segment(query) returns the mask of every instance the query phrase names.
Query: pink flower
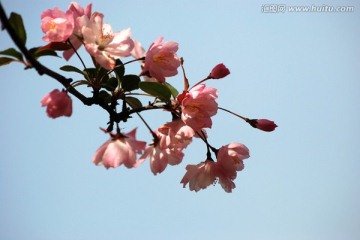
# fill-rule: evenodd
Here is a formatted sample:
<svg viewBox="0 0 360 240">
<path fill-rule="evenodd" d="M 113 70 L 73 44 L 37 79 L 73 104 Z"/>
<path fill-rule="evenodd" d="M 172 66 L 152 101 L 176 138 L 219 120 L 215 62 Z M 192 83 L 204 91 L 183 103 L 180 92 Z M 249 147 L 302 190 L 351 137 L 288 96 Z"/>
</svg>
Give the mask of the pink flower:
<svg viewBox="0 0 360 240">
<path fill-rule="evenodd" d="M 202 162 L 196 165 L 187 165 L 186 168 L 187 171 L 180 183 L 182 182 L 184 189 L 189 182 L 189 190 L 194 191 L 198 192 L 199 190 L 207 188 L 210 185 L 215 183 L 217 178 L 218 173 L 218 169 L 215 162 L 211 160 L 207 160 L 204 162 Z"/>
<path fill-rule="evenodd" d="M 155 78 L 160 82 L 165 82 L 165 77 L 169 77 L 174 76 L 178 73 L 177 69 L 180 65 L 180 60 L 176 53 L 178 49 L 178 43 L 171 41 L 166 42 L 162 44 L 163 37 L 160 37 L 151 45 L 146 53 L 145 63 L 141 75 L 149 75 L 154 78 Z"/>
<path fill-rule="evenodd" d="M 235 180 L 237 176 L 237 172 L 243 170 L 244 167 L 243 160 L 249 158 L 249 152 L 248 148 L 244 145 L 240 143 L 231 143 L 220 148 L 217 154 L 217 166 L 219 167 L 219 171 L 218 179 L 220 184 L 225 191 L 229 193 L 235 188 L 235 183 L 232 181 Z"/>
<path fill-rule="evenodd" d="M 233 181 L 236 177 L 237 171 L 241 171 L 243 168 L 243 159 L 249 158 L 249 151 L 245 145 L 238 143 L 234 143 L 227 145 L 220 148 L 217 154 L 217 163 L 212 160 L 206 160 L 206 161 L 196 165 L 187 165 L 186 169 L 187 171 L 181 182 L 185 188 L 188 182 L 191 191 L 195 190 L 197 193 L 200 189 L 204 189 L 211 184 L 214 184 L 218 181 L 224 190 L 229 193 L 236 187 Z"/>
<path fill-rule="evenodd" d="M 46 111 L 48 116 L 52 118 L 56 118 L 62 116 L 71 116 L 72 112 L 72 101 L 71 99 L 66 92 L 56 89 L 49 93 L 41 99 L 41 106 L 43 107 L 47 107 Z"/>
<path fill-rule="evenodd" d="M 277 126 L 274 122 L 266 119 L 248 119 L 247 121 L 252 127 L 257 128 L 263 131 L 270 132 L 274 130 Z"/>
<path fill-rule="evenodd" d="M 179 149 L 174 149 L 172 150 L 168 148 L 162 149 L 161 149 L 159 144 L 154 144 L 147 147 L 146 148 L 143 155 L 140 157 L 138 162 L 136 166 L 140 165 L 143 162 L 148 158 L 150 159 L 150 168 L 153 174 L 155 175 L 164 171 L 168 164 L 172 165 L 176 165 L 180 163 L 182 160 L 184 155 L 182 151 Z"/>
<path fill-rule="evenodd" d="M 218 171 L 218 176 L 217 174 L 218 181 L 225 192 L 230 193 L 232 192 L 232 188 L 233 190 L 236 186 L 232 179 L 227 176 L 223 173 L 223 169 L 220 168 L 218 164 L 215 166 L 217 166 L 219 170 Z"/>
<path fill-rule="evenodd" d="M 89 18 L 91 17 L 92 5 L 91 3 L 86 6 L 85 9 L 81 7 L 78 3 L 72 1 L 68 7 L 68 11 L 69 9 L 73 14 L 74 19 L 75 23 L 77 19 L 79 17 L 85 16 L 84 15 L 88 17 Z M 77 23 L 76 26 L 76 30 L 80 32 L 77 33 L 81 34 L 81 32 L 79 28 L 80 27 Z"/>
<path fill-rule="evenodd" d="M 181 107 L 182 113 L 181 117 L 185 124 L 193 128 L 195 131 L 200 130 L 203 128 L 211 128 L 212 124 L 211 117 L 215 115 L 218 109 L 218 105 L 215 100 L 218 97 L 216 88 L 207 87 L 203 84 L 199 84 L 184 94 L 181 103 Z"/>
<path fill-rule="evenodd" d="M 162 135 L 161 139 L 160 144 L 162 148 L 180 149 L 184 149 L 185 148 L 191 143 L 192 139 L 192 138 L 195 134 L 195 131 L 190 127 L 186 125 L 185 124 L 181 119 L 177 119 L 173 121 L 165 124 L 158 128 L 158 132 Z"/>
<path fill-rule="evenodd" d="M 144 48 L 142 47 L 141 43 L 136 40 L 133 40 L 134 44 L 134 48 L 133 49 L 131 52 L 131 57 L 132 55 L 135 59 L 139 59 L 142 58 L 146 56 L 146 52 Z M 143 75 L 144 81 L 151 82 L 159 82 L 156 79 L 147 75 Z M 143 61 L 140 61 L 141 67 L 141 69 L 143 69 L 145 62 L 145 60 L 141 60 Z"/>
<path fill-rule="evenodd" d="M 131 57 L 132 56 L 136 59 L 138 59 L 146 56 L 146 52 L 144 48 L 142 47 L 141 43 L 136 40 L 133 40 L 134 44 L 134 47 L 130 53 L 131 53 Z"/>
<path fill-rule="evenodd" d="M 194 130 L 184 124 L 180 118 L 169 123 L 167 123 L 158 128 L 158 130 L 154 132 L 157 136 L 153 143 L 148 146 L 145 150 L 144 154 L 142 155 L 137 163 L 138 166 L 148 158 L 150 159 L 150 168 L 154 175 L 155 175 L 164 171 L 168 164 L 171 165 L 175 165 L 179 164 L 182 160 L 184 156 L 182 150 L 190 144 L 195 133 Z"/>
<path fill-rule="evenodd" d="M 157 135 L 157 139 L 145 149 L 144 153 L 139 159 L 135 166 L 138 166 L 144 162 L 148 157 L 150 160 L 150 168 L 154 175 L 155 175 L 164 171 L 168 164 L 172 165 L 176 165 L 180 163 L 183 159 L 184 155 L 181 148 L 174 147 L 169 144 L 165 144 L 167 136 L 162 134 L 156 130 L 155 133 Z"/>
<path fill-rule="evenodd" d="M 224 78 L 225 77 L 230 74 L 230 72 L 228 68 L 227 69 L 225 65 L 221 63 L 221 64 L 216 65 L 212 70 L 209 76 L 209 78 L 216 79 Z"/>
<path fill-rule="evenodd" d="M 111 168 L 115 168 L 123 164 L 128 168 L 134 167 L 136 160 L 136 154 L 141 153 L 145 148 L 146 144 L 145 142 L 136 140 L 136 128 L 130 132 L 126 134 L 110 134 L 111 138 L 100 147 L 96 152 L 92 160 L 95 165 L 103 165 L 106 169 Z"/>
<path fill-rule="evenodd" d="M 82 26 L 82 33 L 84 40 L 86 50 L 95 58 L 96 62 L 100 64 L 104 68 L 110 70 L 114 68 L 115 64 L 115 59 L 117 58 L 130 56 L 130 53 L 134 46 L 133 41 L 130 37 L 131 33 L 130 29 L 126 29 L 119 32 L 113 33 L 111 26 L 107 24 L 103 24 L 103 14 L 96 12 L 89 19 L 85 16 L 78 18 L 78 24 Z"/>
<path fill-rule="evenodd" d="M 86 6 L 85 9 L 81 7 L 78 3 L 72 1 L 67 9 L 73 13 L 74 22 L 75 26 L 73 33 L 69 38 L 69 40 L 74 48 L 77 50 L 78 49 L 82 46 L 83 42 L 82 41 L 83 37 L 81 31 L 82 26 L 80 26 L 77 20 L 79 17 L 86 16 L 89 20 L 91 16 L 92 5 L 91 3 Z M 63 55 L 66 60 L 69 60 L 71 57 L 75 52 L 72 48 L 63 52 Z"/>
<path fill-rule="evenodd" d="M 49 9 L 45 11 L 41 14 L 41 25 L 42 31 L 46 34 L 42 39 L 47 42 L 62 42 L 66 41 L 73 32 L 74 28 L 74 22 L 73 13 L 69 9 L 66 13 L 56 8 L 52 9 L 54 10 Z"/>
</svg>

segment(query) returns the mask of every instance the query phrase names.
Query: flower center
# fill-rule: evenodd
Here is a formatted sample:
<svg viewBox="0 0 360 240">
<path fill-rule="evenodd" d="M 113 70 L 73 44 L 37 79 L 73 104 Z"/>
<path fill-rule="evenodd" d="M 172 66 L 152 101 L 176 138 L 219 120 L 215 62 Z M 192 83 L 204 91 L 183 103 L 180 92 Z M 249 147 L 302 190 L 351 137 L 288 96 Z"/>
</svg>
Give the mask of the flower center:
<svg viewBox="0 0 360 240">
<path fill-rule="evenodd" d="M 107 45 L 113 40 L 114 36 L 111 29 L 109 29 L 109 27 L 105 25 L 101 30 L 97 40 L 98 48 L 100 50 L 104 50 Z"/>
<path fill-rule="evenodd" d="M 50 30 L 55 30 L 57 26 L 58 25 L 56 25 L 54 20 L 50 20 L 49 22 L 50 28 Z"/>
<path fill-rule="evenodd" d="M 160 64 L 166 64 L 168 63 L 170 58 L 172 57 L 172 53 L 168 52 L 161 52 L 161 51 L 157 53 L 152 57 L 153 62 Z"/>
</svg>

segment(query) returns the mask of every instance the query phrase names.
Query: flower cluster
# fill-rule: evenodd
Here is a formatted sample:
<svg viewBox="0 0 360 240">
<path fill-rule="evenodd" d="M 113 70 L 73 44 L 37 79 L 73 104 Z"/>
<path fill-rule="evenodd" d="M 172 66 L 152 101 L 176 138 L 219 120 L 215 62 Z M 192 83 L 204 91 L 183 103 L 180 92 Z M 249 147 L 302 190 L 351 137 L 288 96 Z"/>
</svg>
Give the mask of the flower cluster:
<svg viewBox="0 0 360 240">
<path fill-rule="evenodd" d="M 49 42 L 63 42 L 68 41 L 73 47 L 64 53 L 64 57 L 68 60 L 77 49 L 83 44 L 90 55 L 104 68 L 109 70 L 114 68 L 115 64 L 115 58 L 131 56 L 129 55 L 134 45 L 131 37 L 131 29 L 126 29 L 119 32 L 113 32 L 111 26 L 103 22 L 104 14 L 97 12 L 91 13 L 92 5 L 91 3 L 84 9 L 78 4 L 73 2 L 69 5 L 68 9 L 65 13 L 57 8 L 45 10 L 41 16 L 42 22 L 41 26 L 45 35 L 42 40 Z"/>
<path fill-rule="evenodd" d="M 184 156 L 183 150 L 190 144 L 195 133 L 193 129 L 185 124 L 181 119 L 176 119 L 159 127 L 157 131 L 155 131 L 156 136 L 153 143 L 148 146 L 145 150 L 144 154 L 139 159 L 138 165 L 142 163 L 146 158 L 150 158 L 150 168 L 154 175 L 163 172 L 168 164 L 172 165 L 176 165 L 180 163 Z"/>
<path fill-rule="evenodd" d="M 181 181 L 184 187 L 189 183 L 190 190 L 200 191 L 200 189 L 204 189 L 211 184 L 214 184 L 217 180 L 226 192 L 231 192 L 235 188 L 235 184 L 233 181 L 237 175 L 237 171 L 241 171 L 244 167 L 243 160 L 249 157 L 249 152 L 248 148 L 244 145 L 239 143 L 231 143 L 231 144 L 223 146 L 218 150 L 217 155 L 217 162 L 215 162 L 210 158 L 205 161 L 200 163 L 196 165 L 187 165 L 186 169 L 187 172 Z"/>
<path fill-rule="evenodd" d="M 186 76 L 182 58 L 178 56 L 179 44 L 174 41 L 164 41 L 163 36 L 156 39 L 146 51 L 139 41 L 133 38 L 130 27 L 114 33 L 112 26 L 104 21 L 104 14 L 93 10 L 91 2 L 84 8 L 75 2 L 71 2 L 66 11 L 57 8 L 45 10 L 41 15 L 41 28 L 44 33 L 43 40 L 48 43 L 44 47 L 31 49 L 34 59 L 27 59 L 41 68 L 45 74 L 51 71 L 37 62 L 37 58 L 45 56 L 57 56 L 57 51 L 62 51 L 64 59 L 68 61 L 74 55 L 80 58 L 83 69 L 74 66 L 66 65 L 59 69 L 68 72 L 75 72 L 81 74 L 81 79 L 74 82 L 52 72 L 48 75 L 56 79 L 64 86 L 64 90 L 54 90 L 41 99 L 41 106 L 45 107 L 49 117 L 72 116 L 72 101 L 69 95 L 71 94 L 87 105 L 97 105 L 104 109 L 109 116 L 108 127 L 102 130 L 111 137 L 96 151 L 92 161 L 96 165 L 101 165 L 108 169 L 123 165 L 128 168 L 137 168 L 149 158 L 151 172 L 155 175 L 163 172 L 168 165 L 178 165 L 184 160 L 184 151 L 195 138 L 203 142 L 206 150 L 206 160 L 194 165 L 190 164 L 186 166 L 186 172 L 181 182 L 185 188 L 188 183 L 190 190 L 198 191 L 218 182 L 226 192 L 232 192 L 238 172 L 244 169 L 243 160 L 249 158 L 249 149 L 241 143 L 231 143 L 218 148 L 212 146 L 206 130 L 213 125 L 212 117 L 222 110 L 242 119 L 253 127 L 266 132 L 272 132 L 277 126 L 274 122 L 266 119 L 249 119 L 219 106 L 217 102 L 220 93 L 216 88 L 207 86 L 205 82 L 214 79 L 222 79 L 230 74 L 230 70 L 222 63 L 216 65 L 205 78 L 191 86 Z M 125 123 L 136 114 L 154 137 L 150 144 L 136 139 L 136 129 L 126 133 L 120 132 L 120 125 Z M 162 110 L 171 116 L 172 121 L 166 121 L 154 130 L 140 114 L 143 110 Z M 7 63 L 14 61 L 23 62 L 28 69 L 32 64 L 25 63 L 22 53 L 13 49 L 0 52 L 8 57 L 0 60 Z M 181 67 L 184 87 L 179 91 L 171 85 L 168 79 L 177 76 Z M 93 66 L 86 66 L 77 51 L 82 45 L 85 49 L 93 62 Z M 140 62 L 140 71 L 136 74 L 128 74 L 125 70 L 126 65 L 134 62 Z M 77 86 L 85 85 L 92 89 L 92 96 L 86 96 L 78 91 Z M 20 27 L 14 31 L 20 36 L 24 35 L 25 29 Z M 148 98 L 145 105 L 143 97 Z M 127 62 L 123 62 L 125 58 L 130 58 Z M 21 19 L 16 19 L 17 25 Z M 23 45 L 27 39 L 23 39 Z"/>
</svg>

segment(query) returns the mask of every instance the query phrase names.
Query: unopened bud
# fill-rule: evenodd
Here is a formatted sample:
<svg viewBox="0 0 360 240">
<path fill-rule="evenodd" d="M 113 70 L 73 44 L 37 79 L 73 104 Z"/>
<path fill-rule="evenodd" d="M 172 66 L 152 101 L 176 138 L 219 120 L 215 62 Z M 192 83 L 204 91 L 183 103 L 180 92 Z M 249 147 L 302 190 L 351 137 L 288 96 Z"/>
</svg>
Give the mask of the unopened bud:
<svg viewBox="0 0 360 240">
<path fill-rule="evenodd" d="M 263 131 L 270 132 L 274 130 L 277 126 L 273 121 L 265 119 L 248 119 L 247 122 L 253 127 L 259 129 Z"/>
<path fill-rule="evenodd" d="M 230 72 L 228 68 L 223 64 L 221 64 L 223 63 L 216 65 L 212 70 L 209 76 L 210 78 L 214 79 L 218 79 L 223 78 L 230 74 Z"/>
</svg>

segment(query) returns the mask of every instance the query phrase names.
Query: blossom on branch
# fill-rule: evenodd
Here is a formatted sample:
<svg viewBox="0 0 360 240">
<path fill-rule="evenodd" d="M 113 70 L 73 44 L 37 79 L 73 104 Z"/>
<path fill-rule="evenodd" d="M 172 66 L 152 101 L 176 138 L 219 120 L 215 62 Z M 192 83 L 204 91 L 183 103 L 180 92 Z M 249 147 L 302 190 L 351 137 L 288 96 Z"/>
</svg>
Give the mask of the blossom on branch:
<svg viewBox="0 0 360 240">
<path fill-rule="evenodd" d="M 162 134 L 162 137 L 160 141 L 160 145 L 164 148 L 179 149 L 183 149 L 187 147 L 191 142 L 192 141 L 192 137 L 195 135 L 195 131 L 190 127 L 185 124 L 181 119 L 177 119 L 165 124 L 158 128 L 158 132 Z"/>
<path fill-rule="evenodd" d="M 198 191 L 205 188 L 211 184 L 214 184 L 218 181 L 224 190 L 229 193 L 236 187 L 234 181 L 237 175 L 237 171 L 241 171 L 244 167 L 243 160 L 249 157 L 249 152 L 248 148 L 244 145 L 239 143 L 232 143 L 224 146 L 219 149 L 217 155 L 217 163 L 209 159 L 204 162 L 200 163 L 196 165 L 187 165 L 186 168 L 187 172 L 186 173 L 181 181 L 184 188 L 189 182 L 189 189 L 192 191 Z"/>
<path fill-rule="evenodd" d="M 183 150 L 190 144 L 195 133 L 193 129 L 183 123 L 180 118 L 173 121 L 165 124 L 158 128 L 158 130 L 154 132 L 157 137 L 152 144 L 147 147 L 137 163 L 138 166 L 148 158 L 150 159 L 150 168 L 154 175 L 155 175 L 164 171 L 168 164 L 171 165 L 175 165 L 180 164 L 184 156 Z"/>
<path fill-rule="evenodd" d="M 187 165 L 186 168 L 187 171 L 180 183 L 182 183 L 184 188 L 185 188 L 188 183 L 189 185 L 189 190 L 198 192 L 199 190 L 207 188 L 210 185 L 215 183 L 218 170 L 218 169 L 215 162 L 211 160 L 207 160 L 204 162 L 202 162 L 196 165 Z"/>
<path fill-rule="evenodd" d="M 218 92 L 216 88 L 208 87 L 203 83 L 210 79 L 221 79 L 231 73 L 223 63 L 216 65 L 208 75 L 190 88 L 189 80 L 186 76 L 182 58 L 177 55 L 178 43 L 173 41 L 163 42 L 163 37 L 159 37 L 146 51 L 138 41 L 132 39 L 130 28 L 114 33 L 112 27 L 104 22 L 104 15 L 99 12 L 93 12 L 91 3 L 84 8 L 75 2 L 71 2 L 66 12 L 57 8 L 45 10 L 41 15 L 41 28 L 44 33 L 43 40 L 50 43 L 38 48 L 26 48 L 26 33 L 21 17 L 16 14 L 7 19 L 6 14 L 0 14 L 2 24 L 20 50 L 9 48 L 0 52 L 0 66 L 15 62 L 22 62 L 26 68 L 35 68 L 40 75 L 44 74 L 58 81 L 66 90 L 61 91 L 56 89 L 41 98 L 41 106 L 46 108 L 47 115 L 52 118 L 72 115 L 72 100 L 68 94 L 71 94 L 87 106 L 99 106 L 106 112 L 108 128 L 104 132 L 109 134 L 110 138 L 98 148 L 91 161 L 96 165 L 101 165 L 108 169 L 124 165 L 128 168 L 137 167 L 149 158 L 151 172 L 155 175 L 163 172 L 167 166 L 180 164 L 184 157 L 184 151 L 192 142 L 194 137 L 202 140 L 206 148 L 206 160 L 196 165 L 190 164 L 186 165 L 186 172 L 181 181 L 184 188 L 188 185 L 190 190 L 196 192 L 218 182 L 224 190 L 229 193 L 236 187 L 234 182 L 239 171 L 244 169 L 244 160 L 250 156 L 248 147 L 240 143 L 231 143 L 218 148 L 213 147 L 205 129 L 213 127 L 212 117 L 216 115 L 219 109 L 238 117 L 255 128 L 269 132 L 273 131 L 277 126 L 274 122 L 267 119 L 250 119 L 222 107 L 217 104 Z M 39 62 L 38 58 L 45 56 L 59 56 L 55 51 L 63 51 L 64 59 L 68 60 L 83 44 L 92 61 L 92 66 L 86 66 L 81 56 L 77 53 L 83 69 L 68 65 L 61 67 L 62 71 L 81 74 L 81 80 L 75 81 L 60 74 Z M 119 125 L 131 119 L 136 112 L 154 138 L 153 142 L 146 147 L 146 142 L 136 139 L 136 128 L 128 133 L 121 133 Z M 154 132 L 149 123 L 141 116 L 139 112 L 157 109 L 162 110 L 172 116 L 172 121 L 162 125 Z M 184 81 L 182 94 L 172 85 L 165 82 L 167 77 L 176 76 L 181 65 Z M 128 64 L 139 61 L 141 65 L 140 74 L 129 74 Z M 84 95 L 77 87 L 83 85 L 91 89 Z M 132 56 L 136 59 L 123 63 L 119 58 Z M 110 133 L 116 123 L 116 133 Z M 211 156 L 216 155 L 216 162 Z M 142 98 L 149 98 L 146 102 Z"/>
<path fill-rule="evenodd" d="M 83 42 L 83 38 L 81 30 L 82 26 L 78 24 L 78 18 L 85 16 L 89 19 L 91 18 L 92 4 L 88 4 L 85 8 L 82 8 L 79 4 L 75 2 L 71 2 L 68 8 L 68 10 L 72 12 L 73 13 L 74 23 L 75 24 L 74 29 L 72 34 L 68 39 L 71 43 L 73 48 L 63 51 L 63 55 L 66 60 L 69 60 L 74 53 L 75 53 L 74 49 L 76 50 L 80 48 L 82 46 Z"/>
<path fill-rule="evenodd" d="M 56 7 L 53 10 L 49 9 L 45 11 L 41 14 L 41 28 L 45 35 L 42 39 L 47 42 L 62 42 L 66 41 L 73 32 L 74 28 L 74 19 L 73 12 L 69 10 L 65 13 Z"/>
<path fill-rule="evenodd" d="M 159 143 L 156 139 L 153 143 L 146 147 L 146 148 L 143 155 L 139 158 L 139 160 L 135 166 L 137 166 L 144 162 L 148 157 L 150 161 L 150 168 L 153 174 L 155 175 L 164 171 L 168 164 L 172 165 L 176 165 L 180 163 L 182 160 L 184 156 L 182 149 L 178 149 L 162 148 Z M 162 139 L 162 136 L 158 134 L 158 138 Z"/>
<path fill-rule="evenodd" d="M 56 118 L 61 116 L 65 116 L 70 117 L 72 113 L 72 101 L 71 99 L 65 91 L 60 91 L 56 89 L 44 96 L 41 100 L 41 106 L 43 107 L 47 107 L 46 111 L 48 116 L 52 118 Z"/>
<path fill-rule="evenodd" d="M 181 109 L 182 113 L 181 118 L 184 122 L 184 123 L 192 128 L 196 131 L 200 130 L 203 128 L 211 128 L 212 124 L 211 117 L 215 115 L 218 109 L 218 105 L 215 100 L 218 96 L 217 89 L 209 87 L 203 84 L 199 84 L 183 94 L 180 98 L 181 104 Z"/>
<path fill-rule="evenodd" d="M 131 56 L 135 58 L 135 59 L 139 59 L 144 58 L 146 56 L 146 52 L 144 48 L 142 46 L 140 42 L 136 40 L 133 40 L 134 44 L 134 47 L 131 52 Z M 144 81 L 151 82 L 158 82 L 158 80 L 153 77 L 152 77 L 148 75 L 143 75 Z M 140 61 L 141 67 L 142 70 L 144 68 L 145 60 L 142 60 Z"/>
<path fill-rule="evenodd" d="M 130 38 L 131 34 L 130 28 L 123 30 L 119 32 L 113 32 L 111 26 L 103 23 L 103 14 L 96 12 L 92 14 L 90 20 L 85 16 L 78 18 L 78 24 L 82 26 L 81 30 L 84 40 L 86 50 L 95 58 L 96 62 L 106 69 L 109 70 L 113 69 L 115 65 L 115 59 L 122 57 L 126 57 L 130 56 L 130 53 L 134 46 L 133 40 Z"/>
<path fill-rule="evenodd" d="M 233 181 L 237 176 L 237 172 L 243 170 L 244 168 L 243 160 L 250 157 L 249 153 L 249 149 L 244 145 L 240 143 L 231 143 L 220 148 L 217 154 L 217 163 L 222 173 L 219 177 L 219 182 L 223 188 L 227 192 L 231 192 L 235 185 Z"/>
<path fill-rule="evenodd" d="M 131 131 L 130 133 L 124 134 L 119 133 L 115 134 L 110 133 L 111 138 L 106 142 L 98 149 L 93 157 L 92 162 L 96 165 L 103 165 L 106 169 L 111 168 L 115 168 L 123 164 L 128 168 L 134 167 L 137 158 L 136 154 L 141 154 L 145 148 L 146 142 L 136 140 L 136 128 Z"/>
<path fill-rule="evenodd" d="M 165 82 L 165 78 L 177 75 L 178 72 L 177 69 L 180 65 L 180 60 L 176 53 L 178 49 L 178 43 L 171 41 L 166 42 L 162 44 L 163 37 L 160 37 L 151 45 L 146 53 L 145 59 L 145 63 L 142 71 L 140 75 L 145 75 L 143 76 L 149 75 L 154 78 L 161 82 Z"/>
</svg>

